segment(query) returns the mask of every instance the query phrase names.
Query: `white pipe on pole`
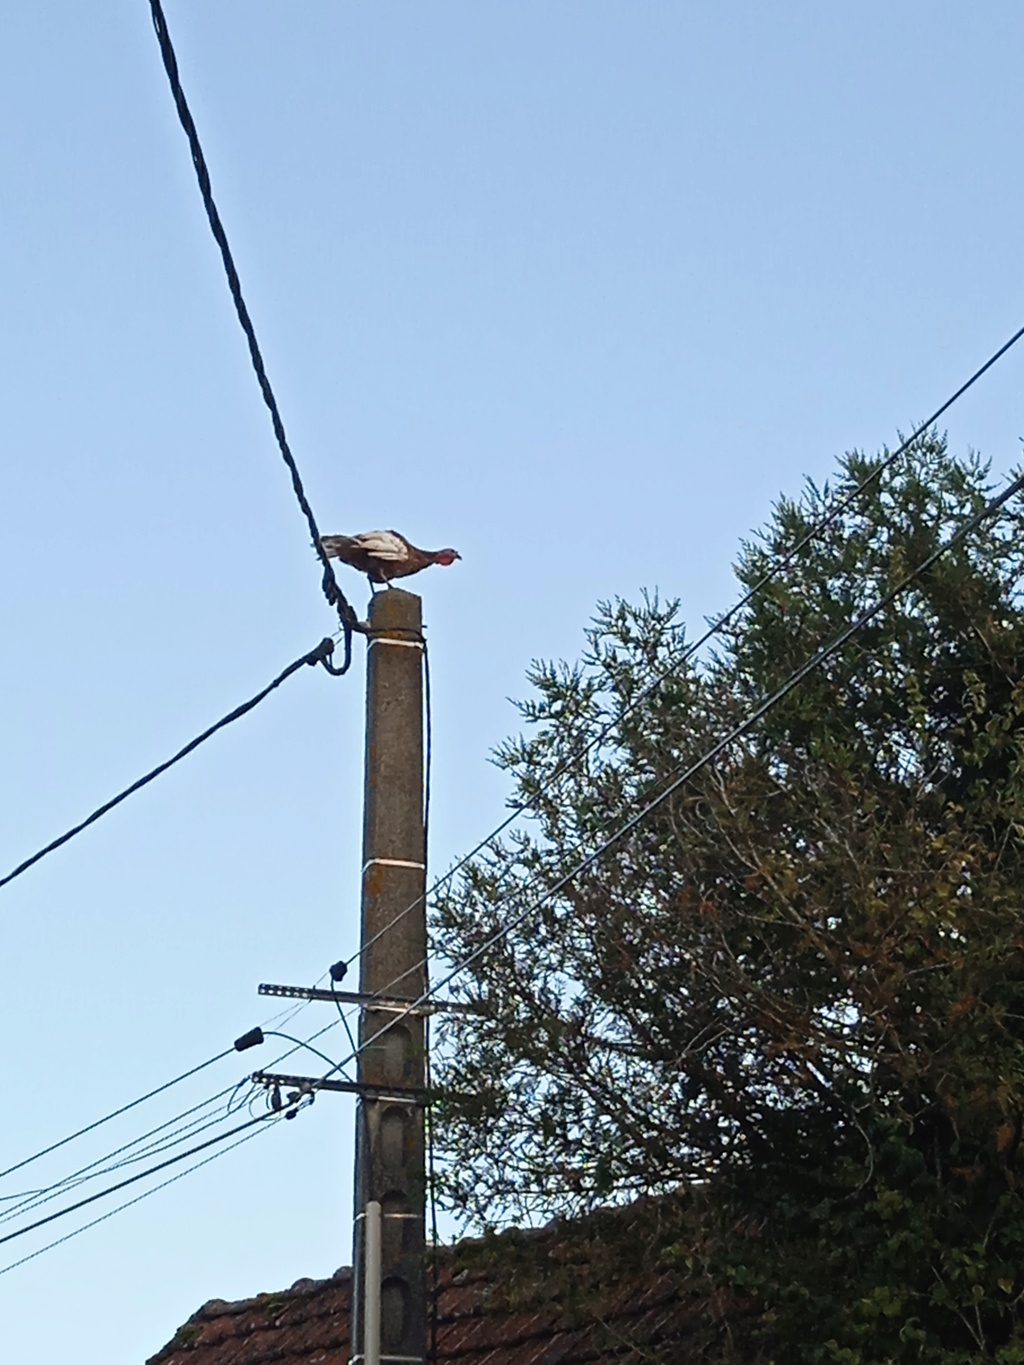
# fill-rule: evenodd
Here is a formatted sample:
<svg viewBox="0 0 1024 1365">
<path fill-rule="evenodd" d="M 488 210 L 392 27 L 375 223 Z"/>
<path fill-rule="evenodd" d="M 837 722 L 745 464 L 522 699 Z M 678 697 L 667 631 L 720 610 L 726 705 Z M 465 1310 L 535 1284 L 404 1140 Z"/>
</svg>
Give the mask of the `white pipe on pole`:
<svg viewBox="0 0 1024 1365">
<path fill-rule="evenodd" d="M 364 1241 L 365 1252 L 364 1267 L 364 1341 L 363 1345 L 364 1365 L 381 1365 L 381 1288 L 382 1266 L 382 1209 L 379 1201 L 369 1201 L 365 1210 Z"/>
</svg>

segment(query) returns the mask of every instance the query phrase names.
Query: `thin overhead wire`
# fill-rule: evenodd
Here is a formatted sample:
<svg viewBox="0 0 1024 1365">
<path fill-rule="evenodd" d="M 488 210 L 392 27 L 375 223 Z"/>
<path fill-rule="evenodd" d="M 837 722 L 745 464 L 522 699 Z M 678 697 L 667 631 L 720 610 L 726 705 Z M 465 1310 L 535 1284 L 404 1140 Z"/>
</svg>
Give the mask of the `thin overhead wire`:
<svg viewBox="0 0 1024 1365">
<path fill-rule="evenodd" d="M 138 1172 L 127 1178 L 1 1237 L 0 1245 L 8 1243 L 127 1187 L 151 1176 L 193 1155 L 272 1118 L 273 1114 L 268 1113 L 249 1120 L 221 1135 L 211 1138 L 144 1171 Z"/>
<path fill-rule="evenodd" d="M 105 1173 L 97 1169 L 200 1111 L 237 1092 L 248 1080 L 247 1075 L 241 1082 L 225 1087 L 169 1119 L 58 1181 L 34 1191 L 21 1191 L 4 1197 L 4 1202 L 23 1199 L 31 1203 L 44 1202 L 40 1197 L 70 1186 L 88 1172 Z M 1 1179 L 25 1167 L 109 1122 L 236 1051 L 229 1048 L 177 1077 L 43 1149 L 16 1163 L 0 1174 Z M 269 1067 L 277 1066 L 342 1023 L 351 1037 L 347 1018 L 336 1018 L 314 1032 L 305 1040 L 296 1040 L 295 1045 L 268 1063 Z M 0 1216 L 0 1221 L 6 1221 L 23 1207 L 5 1209 Z M 230 1117 L 235 1108 L 230 1099 L 221 1120 Z"/>
<path fill-rule="evenodd" d="M 267 1031 L 266 1036 L 275 1036 L 295 1044 L 295 1050 L 301 1049 L 311 1052 L 322 1060 L 326 1060 L 329 1065 L 334 1065 L 333 1061 L 324 1053 L 307 1042 L 295 1038 L 290 1035 L 277 1030 Z M 348 1023 L 343 1017 L 341 1022 Z"/>
<path fill-rule="evenodd" d="M 270 683 L 252 698 L 238 706 L 187 744 L 168 760 L 162 763 L 91 813 L 88 817 L 25 860 L 0 880 L 0 888 L 6 886 L 44 858 L 58 849 L 194 751 L 215 734 L 252 710 L 285 681 L 304 666 L 320 663 L 328 667 L 334 646 L 331 638 L 324 638 L 317 647 L 290 664 Z"/>
<path fill-rule="evenodd" d="M 127 1143 L 77 1169 L 68 1175 L 40 1189 L 5 1196 L 5 1203 L 12 1200 L 0 1216 L 0 1224 L 25 1216 L 31 1210 L 62 1196 L 70 1190 L 153 1155 L 155 1151 L 168 1150 L 186 1140 L 198 1129 L 204 1129 L 226 1121 L 234 1112 L 230 1098 L 223 1111 L 210 1118 L 209 1108 L 239 1088 L 234 1085 L 186 1110 Z"/>
<path fill-rule="evenodd" d="M 830 527 L 852 506 L 929 431 L 934 427 L 938 420 L 1024 337 L 1023 326 L 1005 342 L 953 393 L 893 451 L 880 461 L 856 487 L 835 502 L 784 555 L 780 556 L 750 588 L 725 612 L 713 620 L 673 663 L 636 694 L 630 703 L 575 752 L 564 759 L 528 799 L 514 806 L 502 821 L 440 876 L 418 897 L 379 929 L 345 961 L 349 967 L 379 939 L 447 884 L 517 820 L 529 812 L 560 778 L 596 748 L 627 718 L 649 699 L 672 672 L 693 657 L 734 620 L 782 572 L 796 562 L 805 549 Z"/>
<path fill-rule="evenodd" d="M 274 434 L 283 459 L 290 473 L 293 490 L 310 532 L 314 549 L 323 567 L 322 589 L 329 604 L 337 611 L 344 639 L 344 659 L 341 666 L 326 665 L 332 673 L 344 674 L 350 666 L 352 654 L 352 631 L 357 625 L 357 616 L 338 583 L 333 566 L 323 547 L 317 523 L 286 435 L 278 404 L 269 379 L 252 320 L 242 292 L 241 284 L 222 221 L 213 196 L 211 179 L 196 127 L 181 84 L 177 60 L 160 0 L 150 0 L 151 14 L 163 62 L 180 122 L 186 135 L 204 207 L 213 236 L 219 248 L 229 288 L 239 322 L 247 340 L 250 357 L 263 399 L 270 414 Z"/>
<path fill-rule="evenodd" d="M 0 1172 L 0 1180 L 91 1132 L 204 1070 L 233 1052 L 234 1048 L 228 1048 L 141 1096 L 82 1128 Z"/>
<path fill-rule="evenodd" d="M 50 1251 L 88 1230 L 108 1220 L 117 1214 L 175 1183 L 200 1168 L 225 1155 L 239 1146 L 273 1127 L 287 1116 L 283 1114 L 269 1116 L 264 1127 L 254 1129 L 232 1143 L 171 1177 L 98 1217 L 25 1256 L 0 1268 L 1 1276 Z"/>
<path fill-rule="evenodd" d="M 494 932 L 387 1023 L 360 1043 L 354 1054 L 344 1057 L 337 1067 L 348 1065 L 358 1054 L 377 1043 L 389 1030 L 431 1001 L 435 995 L 563 890 L 652 814 L 661 804 L 708 766 L 728 748 L 751 731 L 757 723 L 905 591 L 948 552 L 997 513 L 1001 507 L 1024 488 L 1023 473 L 963 523 L 947 539 L 879 599 L 812 656 L 700 758 L 686 767 L 659 793 L 520 912 Z M 518 893 L 510 892 L 496 902 L 493 910 L 498 910 Z"/>
</svg>

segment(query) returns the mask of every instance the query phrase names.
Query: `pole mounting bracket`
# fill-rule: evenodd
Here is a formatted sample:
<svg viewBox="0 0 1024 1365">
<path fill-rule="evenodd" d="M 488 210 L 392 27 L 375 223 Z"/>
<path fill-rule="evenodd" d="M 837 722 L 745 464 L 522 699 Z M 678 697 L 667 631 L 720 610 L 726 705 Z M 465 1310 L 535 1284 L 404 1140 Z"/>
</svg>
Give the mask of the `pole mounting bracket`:
<svg viewBox="0 0 1024 1365">
<path fill-rule="evenodd" d="M 356 992 L 261 983 L 258 988 L 258 995 L 342 1004 L 354 1004 L 369 1009 L 422 1015 L 447 1012 L 480 1014 L 484 1012 L 483 1008 L 466 1002 L 435 1000 L 421 1002 L 415 999 Z"/>
<path fill-rule="evenodd" d="M 327 1091 L 356 1094 L 365 1099 L 419 1106 L 429 1105 L 436 1093 L 423 1088 L 379 1085 L 362 1082 L 281 1074 L 256 1071 L 250 1077 L 252 1083 L 271 1088 L 275 1086 L 293 1088 L 303 1093 L 315 1091 Z"/>
</svg>

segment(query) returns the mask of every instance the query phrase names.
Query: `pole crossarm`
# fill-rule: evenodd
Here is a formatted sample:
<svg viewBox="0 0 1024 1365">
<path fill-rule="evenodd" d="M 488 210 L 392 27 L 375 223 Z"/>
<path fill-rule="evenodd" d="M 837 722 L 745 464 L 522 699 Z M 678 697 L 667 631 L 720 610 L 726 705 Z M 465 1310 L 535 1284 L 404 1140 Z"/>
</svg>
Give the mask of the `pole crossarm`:
<svg viewBox="0 0 1024 1365">
<path fill-rule="evenodd" d="M 391 1102 L 418 1106 L 429 1105 L 437 1094 L 420 1087 L 389 1086 L 383 1087 L 357 1081 L 347 1081 L 258 1071 L 251 1074 L 250 1082 L 270 1088 L 277 1086 L 296 1089 L 303 1093 L 311 1091 L 326 1091 L 357 1094 L 363 1098 L 384 1103 Z"/>
<path fill-rule="evenodd" d="M 351 1004 L 377 1010 L 419 1014 L 432 1014 L 446 1012 L 483 1014 L 483 1007 L 471 1003 L 446 1000 L 431 1000 L 418 1004 L 412 999 L 359 992 L 338 991 L 329 989 L 298 987 L 263 983 L 258 986 L 259 995 L 341 1004 Z"/>
</svg>

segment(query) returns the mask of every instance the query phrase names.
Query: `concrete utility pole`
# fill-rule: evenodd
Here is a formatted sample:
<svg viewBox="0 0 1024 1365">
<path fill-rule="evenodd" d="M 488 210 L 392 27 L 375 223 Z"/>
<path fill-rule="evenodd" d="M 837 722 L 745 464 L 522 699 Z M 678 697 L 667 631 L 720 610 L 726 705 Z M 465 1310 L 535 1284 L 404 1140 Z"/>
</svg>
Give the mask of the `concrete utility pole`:
<svg viewBox="0 0 1024 1365">
<path fill-rule="evenodd" d="M 426 954 L 422 615 L 420 597 L 390 588 L 373 596 L 369 614 L 362 896 L 360 993 L 407 1000 L 417 999 L 426 988 Z M 421 1099 L 402 1092 L 425 1089 L 424 1016 L 419 1012 L 399 1018 L 395 1010 L 367 1005 L 361 1012 L 360 1044 L 387 1028 L 387 1032 L 360 1053 L 356 1143 L 353 1323 L 352 1365 L 369 1365 L 368 1354 L 376 1345 L 375 1322 L 367 1331 L 366 1312 L 380 1312 L 380 1361 L 385 1365 L 426 1362 L 425 1175 L 424 1115 Z M 367 1293 L 366 1208 L 375 1202 L 381 1206 L 380 1293 Z"/>
</svg>

